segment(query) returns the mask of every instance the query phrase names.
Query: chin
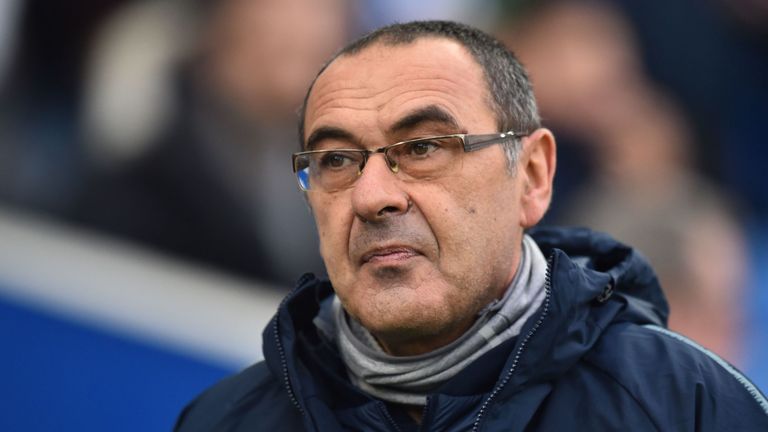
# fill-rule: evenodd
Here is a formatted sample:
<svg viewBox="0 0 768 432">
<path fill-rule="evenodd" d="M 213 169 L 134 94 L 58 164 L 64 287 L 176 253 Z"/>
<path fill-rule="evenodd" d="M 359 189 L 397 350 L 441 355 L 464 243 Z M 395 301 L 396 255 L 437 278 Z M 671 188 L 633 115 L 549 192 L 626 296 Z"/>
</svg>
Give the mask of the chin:
<svg viewBox="0 0 768 432">
<path fill-rule="evenodd" d="M 377 334 L 407 337 L 433 335 L 439 333 L 451 316 L 443 301 L 429 301 L 429 297 L 418 291 L 411 289 L 391 289 L 379 293 L 371 298 L 359 317 L 360 322 L 373 333 Z"/>
</svg>

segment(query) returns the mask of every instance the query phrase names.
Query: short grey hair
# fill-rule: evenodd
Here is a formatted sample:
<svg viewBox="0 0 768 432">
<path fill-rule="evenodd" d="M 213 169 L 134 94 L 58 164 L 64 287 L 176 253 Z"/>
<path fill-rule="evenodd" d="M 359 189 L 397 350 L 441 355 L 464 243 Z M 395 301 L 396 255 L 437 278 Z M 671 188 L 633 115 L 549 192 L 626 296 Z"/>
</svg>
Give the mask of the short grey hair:
<svg viewBox="0 0 768 432">
<path fill-rule="evenodd" d="M 540 118 L 532 87 L 525 69 L 513 53 L 497 39 L 487 33 L 464 24 L 448 21 L 415 21 L 406 23 L 397 23 L 380 28 L 350 43 L 335 54 L 320 70 L 309 87 L 299 111 L 299 136 L 302 150 L 304 145 L 305 120 L 307 101 L 317 79 L 336 58 L 345 55 L 353 55 L 376 43 L 392 46 L 408 44 L 425 37 L 440 37 L 455 41 L 466 48 L 483 70 L 491 99 L 489 103 L 495 113 L 499 132 L 513 131 L 524 134 L 529 133 L 540 127 Z M 504 146 L 510 172 L 514 171 L 520 146 L 520 139 L 507 142 Z"/>
</svg>

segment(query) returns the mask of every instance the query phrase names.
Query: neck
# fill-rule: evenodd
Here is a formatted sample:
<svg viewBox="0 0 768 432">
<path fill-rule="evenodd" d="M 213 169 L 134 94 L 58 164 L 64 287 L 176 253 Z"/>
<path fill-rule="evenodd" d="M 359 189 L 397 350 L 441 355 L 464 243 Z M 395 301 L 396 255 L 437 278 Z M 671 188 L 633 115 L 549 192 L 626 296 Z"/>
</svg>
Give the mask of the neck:
<svg viewBox="0 0 768 432">
<path fill-rule="evenodd" d="M 422 406 L 406 405 L 402 405 L 402 406 L 406 412 L 417 424 L 421 425 L 422 423 L 424 407 Z"/>
<path fill-rule="evenodd" d="M 374 334 L 376 340 L 385 352 L 393 356 L 415 356 L 431 352 L 449 344 L 463 335 L 472 325 L 478 316 L 475 314 L 438 335 L 431 335 L 427 337 L 403 339 L 401 335 L 394 335 L 401 337 L 389 338 L 384 335 Z"/>
</svg>

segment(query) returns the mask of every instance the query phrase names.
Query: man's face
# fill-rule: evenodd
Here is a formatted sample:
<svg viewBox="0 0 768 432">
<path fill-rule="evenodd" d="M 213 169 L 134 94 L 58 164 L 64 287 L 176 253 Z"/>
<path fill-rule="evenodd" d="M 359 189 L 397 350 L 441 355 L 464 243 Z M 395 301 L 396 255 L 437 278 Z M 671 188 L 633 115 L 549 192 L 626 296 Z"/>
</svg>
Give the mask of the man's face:
<svg viewBox="0 0 768 432">
<path fill-rule="evenodd" d="M 516 273 L 521 237 L 521 185 L 518 176 L 509 174 L 501 144 L 462 155 L 457 170 L 433 179 L 418 181 L 406 180 L 389 170 L 381 153 L 371 155 L 364 170 L 350 189 L 333 192 L 312 190 L 307 193 L 318 228 L 323 259 L 336 292 L 347 312 L 369 329 L 389 352 L 404 355 L 427 351 L 449 343 L 469 327 L 482 307 L 501 295 Z M 425 37 L 407 45 L 391 46 L 376 44 L 354 55 L 337 58 L 318 79 L 307 103 L 305 140 L 322 129 L 337 131 L 312 144 L 312 148 L 375 148 L 412 138 L 457 133 L 484 134 L 499 132 L 483 72 L 466 50 L 451 40 Z"/>
</svg>

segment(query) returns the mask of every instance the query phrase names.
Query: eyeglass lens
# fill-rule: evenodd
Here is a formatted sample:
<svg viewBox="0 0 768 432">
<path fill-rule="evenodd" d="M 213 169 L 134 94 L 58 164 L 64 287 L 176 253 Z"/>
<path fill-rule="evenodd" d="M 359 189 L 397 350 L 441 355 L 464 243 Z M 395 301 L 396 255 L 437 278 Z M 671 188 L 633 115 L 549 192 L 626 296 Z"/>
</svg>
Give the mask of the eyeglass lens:
<svg viewBox="0 0 768 432">
<path fill-rule="evenodd" d="M 415 179 L 434 177 L 450 168 L 462 151 L 463 143 L 461 137 L 442 137 L 404 142 L 383 148 L 378 152 L 383 152 L 390 170 L 394 173 L 402 172 L 406 178 Z M 329 150 L 321 152 L 298 154 L 295 160 L 297 176 L 302 189 L 307 190 L 318 187 L 327 190 L 338 190 L 351 186 L 362 172 L 370 152 L 366 150 Z"/>
</svg>

